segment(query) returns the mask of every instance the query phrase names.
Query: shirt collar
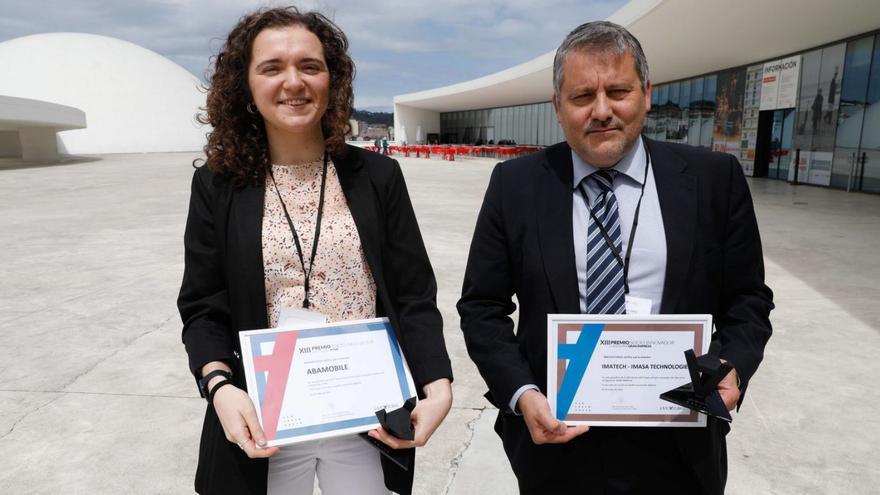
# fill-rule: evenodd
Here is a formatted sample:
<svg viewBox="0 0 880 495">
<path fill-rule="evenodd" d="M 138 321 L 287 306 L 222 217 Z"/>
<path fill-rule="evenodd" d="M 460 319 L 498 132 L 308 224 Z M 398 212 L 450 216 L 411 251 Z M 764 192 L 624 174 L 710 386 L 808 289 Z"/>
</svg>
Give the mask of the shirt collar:
<svg viewBox="0 0 880 495">
<path fill-rule="evenodd" d="M 645 166 L 646 154 L 641 135 L 629 151 L 612 169 L 642 185 L 645 179 Z M 584 178 L 600 169 L 590 164 L 581 158 L 572 148 L 571 153 L 573 165 L 573 188 L 577 188 Z"/>
</svg>

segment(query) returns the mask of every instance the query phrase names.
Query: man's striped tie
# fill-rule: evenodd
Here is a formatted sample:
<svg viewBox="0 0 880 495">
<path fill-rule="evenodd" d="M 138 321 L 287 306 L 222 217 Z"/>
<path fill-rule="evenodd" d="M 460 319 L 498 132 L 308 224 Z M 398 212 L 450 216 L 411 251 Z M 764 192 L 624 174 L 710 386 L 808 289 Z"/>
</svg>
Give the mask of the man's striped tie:
<svg viewBox="0 0 880 495">
<path fill-rule="evenodd" d="M 625 314 L 625 305 L 623 268 L 609 246 L 595 220 L 601 222 L 614 245 L 614 249 L 621 257 L 622 247 L 620 221 L 617 201 L 613 191 L 613 181 L 617 172 L 613 170 L 600 170 L 588 176 L 599 185 L 601 191 L 594 203 L 588 229 L 587 264 L 587 314 Z"/>
</svg>

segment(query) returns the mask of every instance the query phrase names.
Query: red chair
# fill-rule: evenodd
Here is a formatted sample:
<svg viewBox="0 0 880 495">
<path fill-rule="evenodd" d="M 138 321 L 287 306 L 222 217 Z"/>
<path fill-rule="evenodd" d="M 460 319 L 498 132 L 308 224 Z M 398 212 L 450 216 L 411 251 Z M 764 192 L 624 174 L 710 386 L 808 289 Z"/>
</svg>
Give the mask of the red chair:
<svg viewBox="0 0 880 495">
<path fill-rule="evenodd" d="M 456 149 L 453 147 L 449 145 L 445 145 L 443 149 L 444 153 L 444 156 L 450 161 L 455 161 L 455 159 Z"/>
<path fill-rule="evenodd" d="M 500 147 L 495 150 L 497 156 L 501 158 L 508 159 L 514 155 L 516 151 L 516 147 L 508 147 Z"/>
<path fill-rule="evenodd" d="M 441 159 L 446 160 L 454 160 L 454 154 L 450 153 L 450 148 L 447 146 L 430 146 L 429 148 L 431 152 L 432 152 L 436 155 L 440 155 Z"/>
</svg>

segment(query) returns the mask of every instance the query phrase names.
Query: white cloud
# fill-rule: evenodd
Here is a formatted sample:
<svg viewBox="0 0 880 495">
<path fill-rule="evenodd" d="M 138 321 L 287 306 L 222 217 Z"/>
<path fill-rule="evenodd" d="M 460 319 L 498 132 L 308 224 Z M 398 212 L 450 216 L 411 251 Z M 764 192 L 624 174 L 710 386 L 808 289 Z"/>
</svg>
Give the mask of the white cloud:
<svg viewBox="0 0 880 495">
<path fill-rule="evenodd" d="M 418 1 L 380 0 L 362 2 L 351 0 L 310 0 L 296 3 L 304 10 L 316 8 L 335 21 L 347 34 L 359 71 L 356 87 L 357 106 L 390 106 L 393 95 L 427 89 L 482 76 L 525 61 L 554 49 L 569 30 L 582 22 L 607 17 L 626 0 L 557 0 L 542 2 L 527 0 L 474 0 Z M 0 18 L 0 41 L 28 34 L 57 31 L 76 31 L 108 35 L 133 42 L 167 56 L 200 77 L 204 75 L 210 56 L 217 51 L 231 28 L 242 15 L 262 5 L 286 5 L 290 1 L 211 0 L 144 0 L 137 2 L 120 2 L 112 0 L 48 0 L 41 2 L 26 0 L 3 0 L 3 14 Z"/>
</svg>

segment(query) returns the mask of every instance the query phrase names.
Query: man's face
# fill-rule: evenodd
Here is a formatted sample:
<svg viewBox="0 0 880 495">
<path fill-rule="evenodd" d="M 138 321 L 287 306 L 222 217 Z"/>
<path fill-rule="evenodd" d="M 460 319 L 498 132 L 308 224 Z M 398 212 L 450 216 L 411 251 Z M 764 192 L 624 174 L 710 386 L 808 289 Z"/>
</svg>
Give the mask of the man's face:
<svg viewBox="0 0 880 495">
<path fill-rule="evenodd" d="M 618 57 L 613 52 L 603 53 L 572 51 L 565 57 L 563 83 L 559 91 L 553 98 L 558 120 L 569 144 L 582 159 L 597 167 L 606 168 L 614 166 L 634 145 L 643 127 L 647 113 L 650 109 L 650 81 L 643 91 L 632 55 L 628 53 Z"/>
</svg>

